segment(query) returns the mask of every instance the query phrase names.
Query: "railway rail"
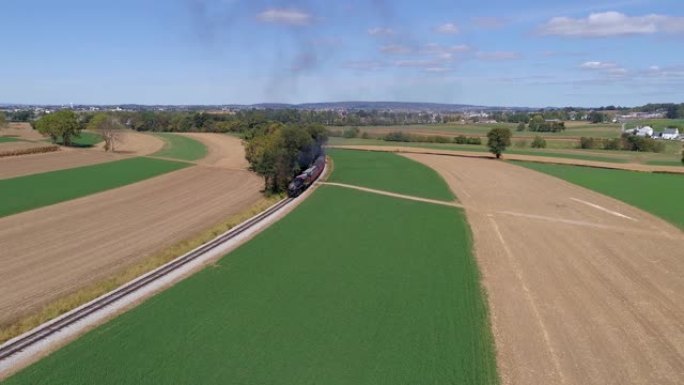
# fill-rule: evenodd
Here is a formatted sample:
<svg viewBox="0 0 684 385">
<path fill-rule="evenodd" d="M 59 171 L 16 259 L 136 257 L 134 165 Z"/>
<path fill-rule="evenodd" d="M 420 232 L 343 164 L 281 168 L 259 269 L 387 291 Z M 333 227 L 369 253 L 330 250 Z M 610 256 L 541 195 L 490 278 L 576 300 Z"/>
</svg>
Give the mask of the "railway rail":
<svg viewBox="0 0 684 385">
<path fill-rule="evenodd" d="M 46 323 L 26 333 L 11 340 L 0 346 L 0 362 L 20 352 L 91 315 L 101 310 L 125 297 L 162 278 L 184 266 L 239 235 L 256 225 L 291 202 L 295 198 L 285 198 L 261 213 L 242 223 L 229 231 L 182 256 L 128 283 L 121 287 L 98 298 L 52 321 Z"/>
</svg>

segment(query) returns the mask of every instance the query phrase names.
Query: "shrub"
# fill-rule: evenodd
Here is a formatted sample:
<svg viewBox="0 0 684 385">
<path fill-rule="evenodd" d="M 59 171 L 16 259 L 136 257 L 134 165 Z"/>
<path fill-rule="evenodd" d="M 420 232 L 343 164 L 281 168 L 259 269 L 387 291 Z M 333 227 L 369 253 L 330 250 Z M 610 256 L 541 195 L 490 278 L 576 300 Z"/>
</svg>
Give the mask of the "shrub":
<svg viewBox="0 0 684 385">
<path fill-rule="evenodd" d="M 531 147 L 534 148 L 546 148 L 547 143 L 546 143 L 545 139 L 538 135 L 536 136 L 535 136 L 531 144 Z"/>
<path fill-rule="evenodd" d="M 482 143 L 482 141 L 480 137 L 472 137 L 466 139 L 466 144 L 477 145 L 481 145 Z"/>
<path fill-rule="evenodd" d="M 454 142 L 458 144 L 466 144 L 467 142 L 467 137 L 463 135 L 460 135 L 454 138 Z"/>
<path fill-rule="evenodd" d="M 597 147 L 601 145 L 600 140 L 590 137 L 581 137 L 580 140 L 580 148 L 583 149 L 594 149 L 599 148 Z"/>
<path fill-rule="evenodd" d="M 353 127 L 345 129 L 342 135 L 345 138 L 356 138 L 358 135 L 360 131 L 358 128 L 359 127 Z"/>
<path fill-rule="evenodd" d="M 525 148 L 529 145 L 528 144 L 527 140 L 523 139 L 522 140 L 518 140 L 513 143 L 515 147 L 520 148 Z"/>
<path fill-rule="evenodd" d="M 520 122 L 517 126 L 516 130 L 520 132 L 520 131 L 524 131 L 526 128 L 526 126 L 524 122 Z"/>
<path fill-rule="evenodd" d="M 411 137 L 403 132 L 399 131 L 394 131 L 396 132 L 391 132 L 387 134 L 383 137 L 383 140 L 387 141 L 404 142 L 409 142 L 411 141 Z"/>
<path fill-rule="evenodd" d="M 370 139 L 370 135 L 366 132 L 364 132 L 361 134 L 361 138 L 364 139 Z"/>
<path fill-rule="evenodd" d="M 604 150 L 621 150 L 623 147 L 623 142 L 621 138 L 615 138 L 604 141 L 603 146 Z"/>
</svg>

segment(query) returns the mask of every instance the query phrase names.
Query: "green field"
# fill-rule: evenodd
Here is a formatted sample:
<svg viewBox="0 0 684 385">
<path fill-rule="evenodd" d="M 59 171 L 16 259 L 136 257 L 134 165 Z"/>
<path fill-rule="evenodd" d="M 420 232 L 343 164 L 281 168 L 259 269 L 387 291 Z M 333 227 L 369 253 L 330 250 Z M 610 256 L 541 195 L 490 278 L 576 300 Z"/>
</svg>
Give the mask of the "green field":
<svg viewBox="0 0 684 385">
<path fill-rule="evenodd" d="M 103 141 L 102 136 L 94 132 L 82 131 L 79 136 L 72 137 L 72 142 L 71 147 L 92 147 L 97 144 Z M 63 141 L 60 138 L 56 143 L 62 145 Z"/>
<path fill-rule="evenodd" d="M 14 142 L 21 141 L 23 141 L 22 140 L 16 137 L 8 136 L 0 136 L 0 143 Z"/>
<path fill-rule="evenodd" d="M 335 171 L 328 180 L 332 182 L 350 184 L 404 194 L 447 201 L 453 201 L 455 197 L 447 185 L 435 171 L 419 163 L 395 154 L 387 153 L 333 149 L 329 149 L 327 153 L 333 157 Z"/>
<path fill-rule="evenodd" d="M 133 158 L 123 160 L 94 165 L 0 180 L 0 217 L 9 215 L 81 197 L 143 180 L 188 166 L 184 163 L 145 158 Z"/>
<path fill-rule="evenodd" d="M 611 170 L 572 166 L 533 163 L 527 162 L 515 162 L 520 165 L 561 178 L 576 184 L 615 198 L 642 209 L 662 218 L 684 229 L 684 201 L 681 196 L 684 191 L 684 175 L 647 173 L 617 170 Z"/>
<path fill-rule="evenodd" d="M 681 165 L 681 143 L 673 141 L 666 141 L 664 153 L 650 153 L 627 151 L 591 150 L 554 148 L 553 146 L 543 149 L 520 148 L 514 144 L 507 149 L 503 154 L 516 154 L 595 161 L 618 163 L 629 163 L 627 162 L 659 165 Z M 392 146 L 434 149 L 488 153 L 488 148 L 484 145 L 469 145 L 411 142 L 392 142 L 375 139 L 362 139 L 358 138 L 350 139 L 332 137 L 329 141 L 329 145 L 357 145 Z"/>
<path fill-rule="evenodd" d="M 144 383 L 243 384 L 488 384 L 497 383 L 493 347 L 475 262 L 470 254 L 471 240 L 463 215 L 459 210 L 328 186 L 323 186 L 294 212 L 222 260 L 55 353 L 7 381 L 7 384 L 140 384 Z"/>
<path fill-rule="evenodd" d="M 155 156 L 175 159 L 180 160 L 191 161 L 204 158 L 207 154 L 207 148 L 200 142 L 194 139 L 177 134 L 165 133 L 156 134 L 166 142 L 164 146 L 159 152 L 152 154 Z"/>
<path fill-rule="evenodd" d="M 233 384 L 498 384 L 495 354 L 476 262 L 471 254 L 472 240 L 462 209 L 404 200 L 331 186 L 322 186 L 293 212 L 221 260 L 54 353 L 6 381 L 9 384 Z M 335 153 L 335 173 L 343 172 L 349 152 Z M 376 156 L 379 163 L 386 163 L 384 154 L 354 152 L 358 157 Z M 411 173 L 406 176 L 412 182 L 425 181 L 432 177 Z M 390 183 L 376 186 L 387 191 L 395 187 Z"/>
</svg>

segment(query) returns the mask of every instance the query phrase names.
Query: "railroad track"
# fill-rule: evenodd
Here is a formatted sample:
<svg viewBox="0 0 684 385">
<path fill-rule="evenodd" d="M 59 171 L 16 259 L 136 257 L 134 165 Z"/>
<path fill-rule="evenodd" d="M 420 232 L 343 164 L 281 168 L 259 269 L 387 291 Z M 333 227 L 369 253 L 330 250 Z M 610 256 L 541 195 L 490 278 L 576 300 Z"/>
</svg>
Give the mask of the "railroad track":
<svg viewBox="0 0 684 385">
<path fill-rule="evenodd" d="M 286 198 L 275 204 L 266 210 L 211 241 L 145 275 L 140 277 L 109 293 L 59 318 L 40 326 L 35 329 L 0 346 L 0 361 L 20 352 L 73 324 L 119 300 L 178 269 L 201 256 L 205 253 L 221 245 L 225 242 L 241 234 L 266 218 L 293 200 L 293 198 Z"/>
</svg>

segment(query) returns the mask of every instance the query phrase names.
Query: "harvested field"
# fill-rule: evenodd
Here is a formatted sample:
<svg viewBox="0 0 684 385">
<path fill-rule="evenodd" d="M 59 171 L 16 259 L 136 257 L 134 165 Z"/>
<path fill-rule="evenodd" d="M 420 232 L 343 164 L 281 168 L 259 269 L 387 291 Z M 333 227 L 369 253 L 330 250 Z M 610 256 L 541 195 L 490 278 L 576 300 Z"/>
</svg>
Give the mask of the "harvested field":
<svg viewBox="0 0 684 385">
<path fill-rule="evenodd" d="M 10 136 L 19 138 L 23 140 L 34 141 L 46 140 L 38 131 L 34 130 L 29 123 L 9 123 L 8 127 L 3 128 L 0 130 L 0 134 L 4 136 Z"/>
<path fill-rule="evenodd" d="M 510 160 L 516 160 L 547 163 L 577 165 L 592 167 L 628 170 L 650 172 L 660 172 L 679 173 L 684 174 L 684 167 L 678 166 L 662 166 L 633 163 L 621 163 L 581 159 L 574 159 L 558 157 L 551 157 L 547 154 L 542 156 L 514 154 L 504 153 L 503 158 Z M 413 147 L 398 145 L 341 145 L 330 147 L 334 148 L 373 151 L 407 153 L 423 153 L 487 159 L 493 159 L 493 155 L 487 152 L 476 152 Z"/>
<path fill-rule="evenodd" d="M 0 242 L 3 251 L 0 257 L 0 324 L 6 324 L 39 309 L 43 305 L 90 284 L 104 279 L 144 259 L 148 255 L 193 235 L 248 207 L 260 198 L 261 178 L 250 173 L 200 167 L 193 167 L 124 187 L 0 219 Z"/>
<path fill-rule="evenodd" d="M 132 131 L 125 131 L 122 135 L 122 142 L 117 144 L 115 153 L 104 152 L 102 142 L 91 149 L 79 149 L 60 147 L 60 151 L 40 154 L 23 155 L 19 157 L 0 158 L 0 179 L 10 178 L 20 176 L 102 163 L 124 159 L 131 156 L 146 155 L 157 151 L 164 145 L 163 141 L 151 135 Z"/>
<path fill-rule="evenodd" d="M 444 177 L 464 205 L 474 236 L 476 254 L 488 294 L 500 373 L 505 384 L 681 384 L 684 373 L 684 234 L 671 224 L 624 203 L 553 177 L 512 164 L 493 160 L 406 153 L 406 156 L 434 168 Z"/>
<path fill-rule="evenodd" d="M 45 142 L 12 141 L 0 143 L 0 158 L 7 158 L 30 154 L 46 153 L 58 151 L 59 147 L 55 145 Z"/>
<path fill-rule="evenodd" d="M 184 133 L 180 135 L 198 140 L 207 147 L 207 155 L 203 158 L 198 160 L 197 163 L 206 166 L 245 170 L 250 166 L 246 159 L 241 139 L 224 134 L 208 133 Z"/>
</svg>

